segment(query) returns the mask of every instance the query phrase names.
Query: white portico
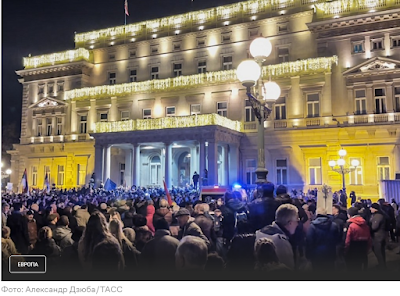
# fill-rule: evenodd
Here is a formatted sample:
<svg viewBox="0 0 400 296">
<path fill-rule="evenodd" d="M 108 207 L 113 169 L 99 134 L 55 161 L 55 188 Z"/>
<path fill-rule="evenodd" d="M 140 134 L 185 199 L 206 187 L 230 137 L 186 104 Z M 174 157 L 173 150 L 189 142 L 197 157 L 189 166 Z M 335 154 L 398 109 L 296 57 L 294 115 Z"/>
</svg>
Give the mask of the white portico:
<svg viewBox="0 0 400 296">
<path fill-rule="evenodd" d="M 208 170 L 208 184 L 226 186 L 239 180 L 239 151 L 240 139 L 242 135 L 240 123 L 232 121 L 215 114 L 185 116 L 178 118 L 172 118 L 133 120 L 126 122 L 117 122 L 97 123 L 96 132 L 92 134 L 96 141 L 95 150 L 95 167 L 96 181 L 104 181 L 109 178 L 119 185 L 162 186 L 164 177 L 168 187 L 175 186 L 184 186 L 192 182 L 192 177 L 195 171 L 204 179 L 204 169 Z"/>
</svg>

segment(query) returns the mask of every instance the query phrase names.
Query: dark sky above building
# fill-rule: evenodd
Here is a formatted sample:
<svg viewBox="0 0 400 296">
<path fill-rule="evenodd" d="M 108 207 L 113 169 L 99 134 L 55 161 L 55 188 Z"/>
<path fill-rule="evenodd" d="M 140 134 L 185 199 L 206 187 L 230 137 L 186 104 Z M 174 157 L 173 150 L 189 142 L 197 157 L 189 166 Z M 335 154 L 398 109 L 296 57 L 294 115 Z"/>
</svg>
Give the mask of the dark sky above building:
<svg viewBox="0 0 400 296">
<path fill-rule="evenodd" d="M 74 32 L 79 33 L 116 26 L 124 25 L 124 0 L 7 0 L 2 2 L 2 126 L 9 123 L 16 123 L 16 132 L 19 136 L 19 130 L 21 118 L 22 85 L 18 81 L 15 71 L 23 69 L 23 57 L 45 54 L 74 49 Z M 144 1 L 128 0 L 129 14 L 127 18 L 127 24 L 152 19 L 207 8 L 238 2 L 234 0 L 179 0 L 148 0 Z"/>
</svg>

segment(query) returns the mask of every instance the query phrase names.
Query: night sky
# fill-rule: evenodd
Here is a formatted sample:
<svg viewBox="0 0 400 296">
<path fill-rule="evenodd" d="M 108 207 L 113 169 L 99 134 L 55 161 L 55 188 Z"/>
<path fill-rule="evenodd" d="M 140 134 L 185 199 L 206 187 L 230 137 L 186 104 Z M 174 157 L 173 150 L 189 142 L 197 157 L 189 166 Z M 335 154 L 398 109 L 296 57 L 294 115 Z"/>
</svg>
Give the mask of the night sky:
<svg viewBox="0 0 400 296">
<path fill-rule="evenodd" d="M 15 122 L 14 132 L 16 139 L 14 143 L 19 141 L 21 114 L 22 87 L 14 71 L 23 69 L 23 57 L 45 54 L 74 49 L 74 32 L 79 33 L 116 26 L 124 25 L 124 0 L 7 0 L 2 2 L 2 124 L 4 137 L 4 127 Z M 238 2 L 234 0 L 195 0 L 192 4 L 191 0 L 148 0 L 144 1 L 128 0 L 129 14 L 127 18 L 127 24 L 188 12 L 192 9 L 197 10 Z"/>
</svg>

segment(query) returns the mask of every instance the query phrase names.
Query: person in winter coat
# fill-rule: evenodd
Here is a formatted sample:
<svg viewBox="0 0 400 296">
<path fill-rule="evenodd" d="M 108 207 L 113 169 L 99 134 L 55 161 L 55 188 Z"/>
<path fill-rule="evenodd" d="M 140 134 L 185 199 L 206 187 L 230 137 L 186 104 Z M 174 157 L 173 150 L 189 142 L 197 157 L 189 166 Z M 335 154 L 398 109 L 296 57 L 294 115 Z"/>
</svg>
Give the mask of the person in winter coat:
<svg viewBox="0 0 400 296">
<path fill-rule="evenodd" d="M 290 269 L 279 261 L 276 251 L 276 248 L 272 240 L 265 238 L 260 238 L 255 242 L 254 251 L 256 262 L 255 266 L 255 270 L 259 270 L 263 272 L 274 272 L 272 273 L 279 272 L 290 272 Z"/>
<path fill-rule="evenodd" d="M 37 241 L 38 234 L 38 230 L 37 226 L 36 221 L 34 218 L 34 214 L 33 211 L 29 211 L 26 213 L 27 223 L 28 233 L 29 237 L 29 241 L 30 245 L 29 246 L 29 250 L 32 250 L 34 247 Z"/>
<path fill-rule="evenodd" d="M 46 226 L 39 230 L 38 236 L 38 240 L 35 246 L 30 253 L 32 255 L 45 255 L 46 257 L 47 271 L 55 270 L 58 264 L 60 259 L 61 251 L 60 247 L 56 244 L 52 236 L 53 236 L 51 228 Z"/>
<path fill-rule="evenodd" d="M 255 263 L 254 250 L 254 246 L 256 239 L 255 234 L 251 234 L 238 234 L 233 237 L 230 247 L 227 253 L 227 262 L 226 269 L 232 271 L 250 271 L 254 270 Z"/>
<path fill-rule="evenodd" d="M 140 264 L 142 268 L 149 270 L 153 272 L 158 272 L 171 271 L 175 269 L 175 256 L 176 250 L 179 244 L 179 240 L 171 236 L 169 229 L 169 225 L 167 221 L 163 218 L 156 220 L 155 225 L 155 234 L 153 239 L 146 243 L 142 251 L 140 259 Z"/>
<path fill-rule="evenodd" d="M 28 254 L 28 248 L 30 244 L 30 240 L 29 238 L 27 220 L 25 216 L 21 212 L 21 204 L 17 203 L 18 204 L 14 204 L 14 210 L 11 215 L 7 219 L 7 226 L 11 229 L 11 233 L 10 237 L 14 243 L 19 253 L 24 254 Z"/>
<path fill-rule="evenodd" d="M 372 242 L 372 248 L 375 255 L 378 261 L 378 268 L 383 270 L 386 269 L 386 252 L 385 254 L 387 232 L 385 228 L 386 224 L 385 218 L 382 212 L 380 205 L 377 203 L 373 203 L 370 208 L 372 215 L 370 221 L 371 232 Z"/>
<path fill-rule="evenodd" d="M 389 231 L 391 241 L 394 242 L 395 242 L 395 238 L 394 231 L 396 222 L 396 218 L 394 209 L 393 208 L 389 203 L 384 200 L 386 199 L 379 199 L 378 202 L 381 208 L 381 214 L 385 216 L 387 220 L 386 221 L 387 225 L 387 229 L 385 229 Z"/>
<path fill-rule="evenodd" d="M 225 247 L 228 249 L 231 241 L 235 234 L 242 232 L 235 228 L 235 223 L 237 227 L 241 226 L 237 224 L 236 213 L 247 213 L 248 211 L 245 203 L 240 200 L 230 192 L 225 192 L 225 204 L 221 206 L 222 218 L 223 216 L 222 223 L 222 233 L 225 243 Z"/>
<path fill-rule="evenodd" d="M 81 208 L 79 208 L 76 210 L 75 217 L 77 221 L 77 225 L 86 227 L 86 223 L 87 224 L 90 217 L 91 217 L 87 209 L 86 205 L 82 205 Z"/>
<path fill-rule="evenodd" d="M 85 231 L 85 227 L 81 226 L 77 226 L 79 227 L 76 227 L 72 235 L 73 244 L 64 248 L 61 255 L 61 264 L 65 270 L 68 274 L 77 272 L 81 270 L 81 267 L 79 259 L 78 250 L 78 245 L 79 241 L 82 236 L 84 231 Z"/>
<path fill-rule="evenodd" d="M 62 250 L 69 246 L 71 246 L 74 242 L 72 238 L 72 232 L 70 228 L 67 226 L 69 226 L 69 222 L 68 217 L 64 215 L 60 217 L 59 226 L 54 230 L 53 235 L 54 240 L 61 249 Z"/>
<path fill-rule="evenodd" d="M 31 207 L 31 211 L 33 211 L 34 218 L 36 222 L 37 226 L 37 229 L 39 229 L 43 227 L 44 226 L 46 226 L 46 222 L 42 214 L 40 213 L 39 212 L 39 205 L 37 204 L 32 204 Z"/>
<path fill-rule="evenodd" d="M 185 208 L 181 208 L 175 215 L 176 219 L 177 218 L 180 229 L 178 236 L 178 239 L 182 239 L 183 237 L 191 235 L 192 236 L 196 236 L 204 240 L 204 241 L 208 247 L 210 246 L 210 242 L 206 236 L 203 233 L 200 227 L 194 222 L 194 218 L 190 217 L 190 212 Z"/>
<path fill-rule="evenodd" d="M 153 217 L 155 213 L 155 208 L 153 204 L 152 200 L 149 200 L 148 202 L 146 215 L 147 225 L 153 236 L 155 232 L 155 229 L 153 223 Z"/>
<path fill-rule="evenodd" d="M 344 249 L 345 259 L 348 271 L 355 271 L 366 270 L 368 263 L 368 252 L 371 246 L 372 241 L 369 228 L 366 221 L 358 214 L 358 209 L 354 207 L 348 208 L 348 221 L 349 225 L 345 229 L 346 234 L 345 245 Z"/>
<path fill-rule="evenodd" d="M 271 225 L 274 220 L 276 211 L 280 204 L 274 199 L 273 191 L 274 193 L 274 184 L 268 182 L 257 188 L 258 197 L 248 204 L 249 214 L 249 221 L 254 232 L 268 225 Z"/>
<path fill-rule="evenodd" d="M 215 247 L 216 239 L 216 235 L 214 231 L 214 222 L 210 216 L 205 214 L 209 212 L 209 208 L 208 204 L 202 203 L 200 203 L 195 206 L 194 210 L 195 214 L 195 222 L 201 229 L 203 233 L 208 239 L 212 245 L 214 247 Z"/>
<path fill-rule="evenodd" d="M 279 261 L 286 265 L 286 266 L 292 270 L 296 269 L 295 268 L 295 263 L 293 251 L 292 246 L 289 241 L 290 237 L 294 234 L 299 223 L 298 210 L 294 205 L 290 204 L 286 204 L 279 206 L 276 212 L 275 220 L 272 225 L 268 225 L 261 229 L 256 232 L 256 238 L 257 240 L 264 237 L 271 239 L 275 245 Z"/>
<path fill-rule="evenodd" d="M 327 215 L 327 211 L 321 207 L 316 210 L 317 215 L 316 219 L 312 221 L 306 237 L 306 257 L 311 261 L 313 270 L 316 271 L 322 270 L 327 271 L 334 269 L 336 257 L 336 246 L 340 239 L 340 233 L 338 227 Z"/>
<path fill-rule="evenodd" d="M 158 220 L 164 218 L 168 223 L 170 226 L 172 222 L 172 212 L 169 210 L 168 205 L 168 201 L 164 199 L 161 199 L 159 202 L 159 209 L 156 210 L 153 217 L 153 224 L 154 226 L 157 221 Z"/>
</svg>

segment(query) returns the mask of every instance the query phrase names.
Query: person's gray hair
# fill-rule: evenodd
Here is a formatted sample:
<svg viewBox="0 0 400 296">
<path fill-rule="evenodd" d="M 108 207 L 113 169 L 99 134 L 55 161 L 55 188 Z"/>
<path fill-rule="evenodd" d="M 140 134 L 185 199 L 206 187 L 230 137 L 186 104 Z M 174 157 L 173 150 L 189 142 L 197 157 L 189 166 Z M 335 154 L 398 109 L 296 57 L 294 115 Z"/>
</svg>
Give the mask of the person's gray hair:
<svg viewBox="0 0 400 296">
<path fill-rule="evenodd" d="M 327 210 L 324 208 L 317 208 L 316 213 L 318 215 L 327 215 Z"/>
<path fill-rule="evenodd" d="M 168 201 L 164 199 L 160 199 L 159 204 L 160 208 L 168 208 Z"/>
<path fill-rule="evenodd" d="M 291 204 L 284 204 L 280 206 L 279 206 L 275 214 L 275 221 L 280 224 L 284 226 L 288 224 L 291 221 L 298 219 L 298 211 L 297 207 Z"/>
<path fill-rule="evenodd" d="M 189 235 L 184 237 L 180 242 L 178 246 L 175 254 L 176 264 L 178 269 L 204 269 L 207 262 L 208 248 L 204 240 L 198 237 Z"/>
</svg>

